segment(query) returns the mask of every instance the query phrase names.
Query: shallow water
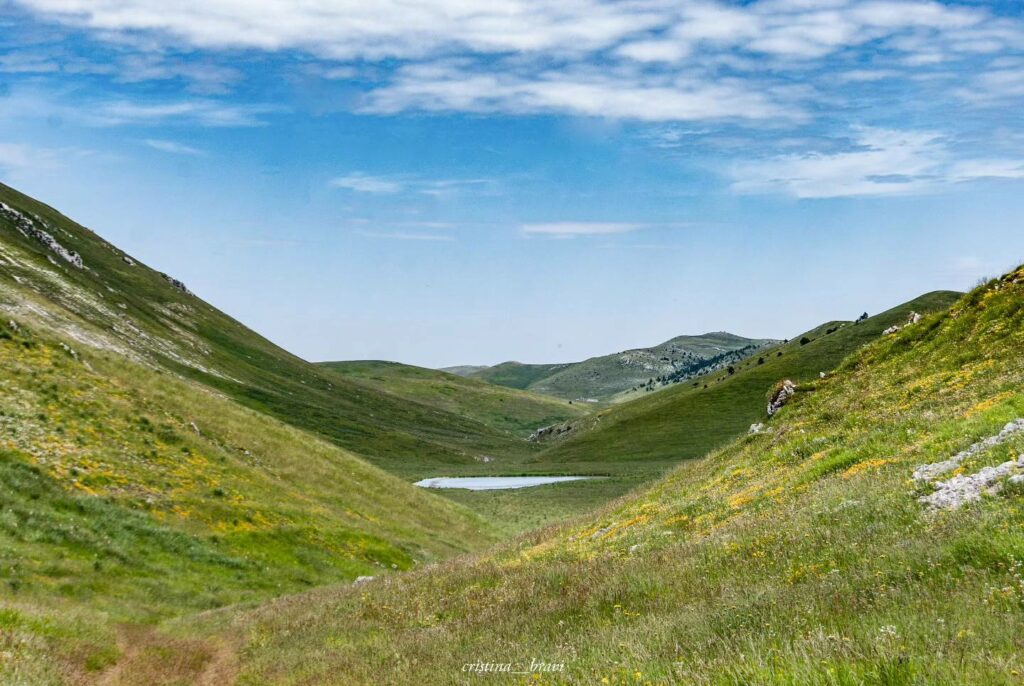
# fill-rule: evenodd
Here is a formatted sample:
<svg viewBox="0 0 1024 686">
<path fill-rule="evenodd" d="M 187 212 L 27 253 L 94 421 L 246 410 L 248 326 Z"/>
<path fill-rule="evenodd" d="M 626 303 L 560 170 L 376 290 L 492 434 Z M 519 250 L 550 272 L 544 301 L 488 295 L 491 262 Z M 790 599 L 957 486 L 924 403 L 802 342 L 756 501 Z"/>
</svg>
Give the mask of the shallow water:
<svg viewBox="0 0 1024 686">
<path fill-rule="evenodd" d="M 425 488 L 457 488 L 477 491 L 515 489 L 555 483 L 583 480 L 594 478 L 585 476 L 513 476 L 509 477 L 440 477 L 424 479 L 413 484 Z"/>
</svg>

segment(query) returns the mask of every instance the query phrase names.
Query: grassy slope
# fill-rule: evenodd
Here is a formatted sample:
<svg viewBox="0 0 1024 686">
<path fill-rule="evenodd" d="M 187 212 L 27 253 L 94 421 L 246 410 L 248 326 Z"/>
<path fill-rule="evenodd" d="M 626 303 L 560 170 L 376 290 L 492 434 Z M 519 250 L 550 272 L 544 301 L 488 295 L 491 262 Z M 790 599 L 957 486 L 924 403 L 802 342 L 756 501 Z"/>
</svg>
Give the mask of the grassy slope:
<svg viewBox="0 0 1024 686">
<path fill-rule="evenodd" d="M 960 295 L 952 292 L 936 292 L 922 296 L 855 325 L 847 324 L 830 334 L 823 333 L 841 322 L 825 324 L 806 334 L 813 342 L 801 346 L 798 337 L 789 343 L 765 350 L 737 366 L 737 371 L 732 377 L 720 372 L 597 413 L 591 421 L 596 426 L 560 442 L 534 459 L 538 463 L 568 465 L 587 470 L 607 470 L 609 464 L 631 462 L 642 471 L 700 456 L 747 430 L 751 424 L 764 419 L 767 393 L 776 382 L 787 377 L 799 384 L 818 378 L 819 372 L 832 370 L 844 357 L 877 337 L 892 324 L 905 322 L 910 311 L 925 313 L 945 309 Z"/>
<path fill-rule="evenodd" d="M 141 264 L 128 264 L 118 249 L 56 211 L 0 184 L 0 200 L 20 211 L 43 218 L 50 232 L 66 247 L 80 253 L 87 268 L 79 271 L 58 260 L 56 266 L 47 260 L 53 255 L 38 242 L 24 237 L 0 217 L 0 258 L 9 263 L 0 274 L 6 293 L 0 291 L 0 309 L 58 330 L 70 340 L 97 342 L 201 382 L 253 408 L 320 435 L 381 464 L 400 468 L 417 459 L 426 471 L 440 465 L 472 464 L 481 454 L 521 454 L 530 447 L 522 441 L 463 416 L 413 402 L 351 382 L 289 354 L 201 300 L 172 287 L 164 277 Z M 17 295 L 20 291 L 42 294 L 45 315 L 25 310 Z"/>
<path fill-rule="evenodd" d="M 0 630 L 14 631 L 34 612 L 44 611 L 46 630 L 68 632 L 64 639 L 88 660 L 109 653 L 109 646 L 94 645 L 88 634 L 109 631 L 109 621 L 146 622 L 180 613 L 259 599 L 343 579 L 401 569 L 478 547 L 490 540 L 480 519 L 440 498 L 414 488 L 325 441 L 246 408 L 190 382 L 131 363 L 112 353 L 81 352 L 76 359 L 45 334 L 0 324 L 0 587 Z M 95 615 L 82 631 L 63 624 L 75 611 Z M 19 662 L 0 664 L 0 683 L 13 678 Z"/>
<path fill-rule="evenodd" d="M 768 432 L 741 438 L 703 460 L 686 462 L 661 482 L 572 525 L 534 534 L 491 553 L 449 562 L 359 589 L 323 589 L 270 604 L 256 612 L 207 617 L 203 629 L 238 640 L 243 683 L 422 684 L 477 683 L 462 665 L 480 660 L 528 665 L 531 659 L 566 663 L 566 673 L 538 678 L 539 683 L 693 684 L 1016 684 L 1024 668 L 1020 628 L 1024 621 L 1024 497 L 1017 487 L 953 512 L 926 513 L 909 478 L 916 466 L 944 459 L 1024 414 L 1024 281 L 1023 269 L 964 297 L 953 309 L 869 344 L 826 380 L 805 383 L 804 393 L 768 423 Z M 1024 453 L 1024 435 L 979 454 L 963 465 L 968 474 Z M 490 683 L 524 682 L 524 677 L 487 676 Z"/>
<path fill-rule="evenodd" d="M 320 363 L 325 367 L 352 381 L 416 402 L 469 418 L 519 439 L 526 439 L 535 429 L 586 414 L 586 409 L 561 400 L 495 385 L 474 379 L 465 378 L 444 372 L 391 362 L 369 361 Z"/>
<path fill-rule="evenodd" d="M 303 429 L 344 414 L 346 422 L 319 432 L 335 441 L 369 448 L 383 441 L 416 449 L 450 431 L 481 432 L 452 441 L 459 450 L 473 441 L 504 446 L 510 439 L 487 427 L 354 384 L 287 354 L 146 268 L 123 261 L 120 251 L 44 207 L 0 186 L 0 200 L 22 212 L 45 216 L 46 228 L 59 242 L 81 254 L 87 269 L 76 270 L 0 217 L 0 653 L 0 683 L 45 683 L 64 667 L 47 659 L 19 661 L 21 649 L 32 652 L 34 641 L 56 636 L 75 651 L 74 665 L 111 658 L 111 646 L 94 645 L 88 635 L 109 635 L 113 621 L 147 622 L 173 614 L 259 600 L 292 590 L 411 566 L 480 547 L 493 540 L 493 530 L 469 511 L 386 474 L 346 450 Z"/>
</svg>

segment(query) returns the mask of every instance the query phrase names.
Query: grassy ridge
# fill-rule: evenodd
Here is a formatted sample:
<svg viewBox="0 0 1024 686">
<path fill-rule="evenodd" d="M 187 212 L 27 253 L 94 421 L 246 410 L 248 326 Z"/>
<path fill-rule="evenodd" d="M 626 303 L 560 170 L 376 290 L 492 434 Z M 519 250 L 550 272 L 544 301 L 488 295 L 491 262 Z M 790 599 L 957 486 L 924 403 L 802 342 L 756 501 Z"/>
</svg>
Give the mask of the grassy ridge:
<svg viewBox="0 0 1024 686">
<path fill-rule="evenodd" d="M 478 370 L 471 371 L 465 375 L 476 378 L 493 384 L 523 390 L 528 389 L 531 385 L 571 365 L 571 363 L 553 364 L 527 364 L 511 361 L 489 367 L 485 367 Z"/>
<path fill-rule="evenodd" d="M 210 617 L 189 629 L 218 635 L 230 623 L 241 651 L 241 683 L 477 683 L 463 665 L 481 661 L 528 667 L 533 659 L 565 664 L 565 672 L 538 675 L 533 683 L 670 684 L 1014 684 L 1024 670 L 1019 629 L 1024 620 L 1024 502 L 1021 489 L 1010 487 L 957 511 L 930 513 L 916 499 L 925 491 L 908 480 L 916 466 L 942 460 L 1024 415 L 1024 275 L 1023 268 L 966 296 L 950 310 L 867 345 L 826 380 L 806 382 L 802 394 L 768 423 L 768 432 L 741 438 L 703 460 L 684 463 L 666 479 L 573 525 L 537 533 L 485 555 L 455 561 L 359 589 L 322 589 L 248 613 Z M 979 454 L 961 466 L 969 474 L 1024 453 L 1024 435 Z M 521 683 L 530 677 L 488 674 L 489 683 Z"/>
<path fill-rule="evenodd" d="M 349 380 L 389 393 L 404 399 L 437 408 L 449 413 L 467 417 L 519 439 L 526 439 L 535 429 L 586 414 L 586 408 L 557 399 L 495 385 L 439 371 L 392 362 L 372 361 L 353 361 L 349 362 L 326 362 L 319 365 L 337 373 Z"/>
</svg>

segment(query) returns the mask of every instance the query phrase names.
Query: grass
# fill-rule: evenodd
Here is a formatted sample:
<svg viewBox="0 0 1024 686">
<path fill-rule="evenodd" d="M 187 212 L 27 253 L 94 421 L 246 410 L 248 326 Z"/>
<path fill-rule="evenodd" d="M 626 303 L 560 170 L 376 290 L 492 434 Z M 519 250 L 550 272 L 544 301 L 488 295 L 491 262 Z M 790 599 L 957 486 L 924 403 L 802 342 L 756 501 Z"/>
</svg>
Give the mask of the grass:
<svg viewBox="0 0 1024 686">
<path fill-rule="evenodd" d="M 480 547 L 494 540 L 496 533 L 467 509 L 411 486 L 326 441 L 244 407 L 189 380 L 139 366 L 111 353 L 70 352 L 24 323 L 0 325 L 0 619 L 7 623 L 3 639 L 21 659 L 0 662 L 0 682 L 11 684 L 20 673 L 28 683 L 45 683 L 60 676 L 43 666 L 58 644 L 62 670 L 95 671 L 112 657 L 114 628 L 118 623 L 150 623 L 186 612 L 203 611 L 236 603 L 249 603 L 323 584 L 406 569 Z M 82 625 L 66 620 L 81 615 L 93 617 Z"/>
<path fill-rule="evenodd" d="M 515 439 L 524 440 L 538 428 L 585 415 L 588 411 L 584 406 L 571 404 L 566 401 L 458 376 L 445 372 L 391 362 L 370 361 L 320 363 L 325 367 L 354 382 L 389 393 L 403 399 L 433 407 L 448 413 L 470 418 L 492 429 L 506 433 Z"/>
<path fill-rule="evenodd" d="M 573 523 L 538 531 L 492 550 L 360 587 L 319 589 L 251 611 L 221 613 L 168 627 L 168 631 L 233 637 L 240 660 L 239 684 L 314 683 L 477 683 L 465 666 L 479 661 L 528 665 L 534 659 L 563 664 L 565 671 L 528 676 L 488 675 L 489 683 L 626 684 L 1015 684 L 1024 672 L 1019 628 L 1024 620 L 1024 506 L 1019 489 L 993 495 L 957 511 L 926 512 L 909 477 L 917 465 L 944 459 L 1024 414 L 1024 273 L 1022 269 L 967 295 L 949 311 L 866 345 L 825 380 L 813 381 L 757 435 L 742 437 L 701 459 L 685 462 L 664 479 Z M 963 465 L 968 472 L 1024 452 L 1022 436 Z"/>
</svg>

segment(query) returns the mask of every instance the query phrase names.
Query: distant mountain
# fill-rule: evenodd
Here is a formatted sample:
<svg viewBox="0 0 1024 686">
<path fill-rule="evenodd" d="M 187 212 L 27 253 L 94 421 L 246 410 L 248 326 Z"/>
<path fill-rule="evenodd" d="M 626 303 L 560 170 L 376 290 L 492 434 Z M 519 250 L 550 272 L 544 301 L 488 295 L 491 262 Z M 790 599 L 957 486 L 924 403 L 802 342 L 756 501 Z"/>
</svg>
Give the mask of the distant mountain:
<svg viewBox="0 0 1024 686">
<path fill-rule="evenodd" d="M 486 368 L 458 367 L 447 370 L 463 370 L 461 375 L 487 381 L 494 384 L 527 390 L 569 400 L 607 401 L 622 393 L 654 390 L 659 387 L 680 382 L 708 372 L 726 368 L 748 357 L 763 348 L 778 342 L 770 339 L 751 339 L 724 332 L 715 332 L 697 336 L 679 336 L 654 347 L 632 349 L 575 363 L 551 364 L 527 364 L 508 362 Z"/>
</svg>

